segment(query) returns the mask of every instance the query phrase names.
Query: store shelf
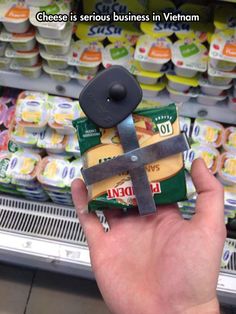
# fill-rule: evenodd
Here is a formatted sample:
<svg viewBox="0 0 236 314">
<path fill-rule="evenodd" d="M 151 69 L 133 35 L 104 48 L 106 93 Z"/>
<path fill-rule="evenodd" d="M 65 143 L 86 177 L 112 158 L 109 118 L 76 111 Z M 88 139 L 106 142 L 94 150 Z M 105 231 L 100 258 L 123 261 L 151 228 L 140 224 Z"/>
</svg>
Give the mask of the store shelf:
<svg viewBox="0 0 236 314">
<path fill-rule="evenodd" d="M 72 80 L 68 83 L 64 84 L 61 84 L 51 79 L 48 75 L 44 74 L 38 79 L 30 79 L 25 77 L 18 73 L 4 71 L 0 71 L 0 86 L 12 87 L 15 88 L 32 90 L 37 91 L 42 91 L 58 95 L 70 97 L 78 99 L 82 88 L 76 80 Z M 199 117 L 216 121 L 224 123 L 232 124 L 236 124 L 236 112 L 231 111 L 226 104 L 221 104 L 217 106 L 206 106 L 198 104 L 195 100 L 188 102 L 184 104 L 178 104 L 180 114 L 188 117 L 195 118 Z M 154 99 L 149 99 L 158 103 L 156 104 L 167 105 L 172 103 L 167 93 L 163 93 Z"/>
<path fill-rule="evenodd" d="M 19 73 L 7 71 L 0 71 L 0 86 L 10 87 L 15 88 L 31 90 L 49 92 L 47 93 L 53 94 L 75 98 L 78 98 L 82 89 L 82 88 L 76 80 L 72 80 L 68 83 L 65 84 L 57 82 L 49 77 L 47 74 L 42 74 L 41 78 L 35 79 L 31 79 L 24 76 Z"/>
<path fill-rule="evenodd" d="M 0 260 L 5 262 L 69 274 L 89 278 L 93 278 L 90 261 L 89 252 L 84 234 L 78 220 L 74 209 L 69 207 L 63 207 L 50 203 L 36 203 L 29 201 L 6 196 L 7 195 L 0 195 Z M 227 267 L 220 274 L 218 286 L 218 296 L 224 300 L 229 300 L 229 304 L 236 304 L 236 241 L 232 240 L 231 242 L 235 247 L 235 254 L 232 254 L 231 259 Z M 105 228 L 107 227 L 103 216 L 99 216 Z"/>
</svg>

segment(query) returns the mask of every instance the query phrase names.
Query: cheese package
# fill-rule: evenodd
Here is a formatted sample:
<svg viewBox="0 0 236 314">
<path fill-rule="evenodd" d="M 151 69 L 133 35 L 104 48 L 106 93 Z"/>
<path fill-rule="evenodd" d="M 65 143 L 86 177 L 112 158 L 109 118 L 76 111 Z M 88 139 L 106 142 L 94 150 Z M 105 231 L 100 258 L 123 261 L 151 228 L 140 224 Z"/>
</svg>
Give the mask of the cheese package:
<svg viewBox="0 0 236 314">
<path fill-rule="evenodd" d="M 235 185 L 236 183 L 236 155 L 231 153 L 225 152 L 220 156 L 220 160 L 218 173 L 218 177 L 221 182 L 226 185 Z"/>
<path fill-rule="evenodd" d="M 224 141 L 223 146 L 226 151 L 230 152 L 235 154 L 236 152 L 236 128 L 234 127 L 230 127 L 226 129 L 225 128 L 224 137 Z"/>
<path fill-rule="evenodd" d="M 186 199 L 186 188 L 183 157 L 181 153 L 155 162 L 146 166 L 147 173 L 154 198 L 156 204 L 165 204 L 172 203 Z M 123 154 L 122 147 L 116 129 L 100 129 L 87 118 L 82 118 L 74 121 L 74 126 L 76 127 L 80 146 L 80 150 L 84 161 L 84 168 L 88 168 Z M 163 141 L 172 137 L 180 134 L 180 129 L 178 115 L 175 105 L 170 105 L 166 107 L 142 110 L 138 110 L 133 114 L 137 135 L 139 141 L 140 147 L 145 147 L 154 143 Z M 90 203 L 89 204 L 91 211 L 96 210 L 101 210 L 105 208 L 132 208 L 137 206 L 131 180 L 128 173 L 123 173 L 89 186 Z"/>
</svg>

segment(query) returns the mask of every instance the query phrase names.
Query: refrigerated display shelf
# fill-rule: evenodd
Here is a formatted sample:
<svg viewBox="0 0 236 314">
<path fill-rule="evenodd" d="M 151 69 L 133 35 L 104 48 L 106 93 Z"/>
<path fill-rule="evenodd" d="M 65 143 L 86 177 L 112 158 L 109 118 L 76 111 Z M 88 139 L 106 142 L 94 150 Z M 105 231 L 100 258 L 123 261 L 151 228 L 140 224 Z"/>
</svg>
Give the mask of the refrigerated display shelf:
<svg viewBox="0 0 236 314">
<path fill-rule="evenodd" d="M 5 262 L 65 273 L 88 278 L 93 278 L 90 261 L 89 252 L 84 234 L 75 212 L 74 208 L 60 206 L 50 203 L 37 203 L 4 195 L 0 195 L 0 260 Z M 232 255 L 229 263 L 221 272 L 219 277 L 218 290 L 219 298 L 223 297 L 225 303 L 225 297 L 236 305 L 235 293 L 236 293 L 236 240 L 230 240 L 230 244 L 234 245 L 235 251 Z M 100 214 L 100 219 L 105 229 L 108 229 L 104 216 Z"/>
<path fill-rule="evenodd" d="M 0 71 L 0 86 L 11 87 L 15 88 L 32 90 L 37 91 L 42 91 L 57 95 L 70 97 L 78 99 L 81 91 L 82 87 L 76 80 L 72 80 L 68 83 L 64 84 L 51 79 L 47 74 L 43 74 L 39 79 L 30 79 L 23 76 L 19 73 L 6 71 Z M 193 118 L 199 117 L 216 121 L 223 123 L 232 124 L 236 124 L 236 112 L 232 111 L 228 108 L 226 104 L 222 104 L 215 106 L 206 106 L 198 104 L 196 101 L 193 100 L 183 104 L 177 104 L 181 115 Z M 150 99 L 158 104 L 167 105 L 172 102 L 168 96 L 167 92 L 164 92 L 154 99 Z"/>
</svg>

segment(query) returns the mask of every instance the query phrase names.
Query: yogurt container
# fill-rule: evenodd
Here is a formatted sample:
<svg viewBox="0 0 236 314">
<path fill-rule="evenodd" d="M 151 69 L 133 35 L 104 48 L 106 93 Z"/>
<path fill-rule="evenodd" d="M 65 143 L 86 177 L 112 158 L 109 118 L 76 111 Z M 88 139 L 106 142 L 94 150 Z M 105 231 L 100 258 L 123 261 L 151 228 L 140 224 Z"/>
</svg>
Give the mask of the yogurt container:
<svg viewBox="0 0 236 314">
<path fill-rule="evenodd" d="M 42 65 L 41 61 L 37 64 L 33 66 L 29 67 L 25 66 L 20 66 L 14 61 L 13 61 L 10 66 L 10 70 L 11 69 L 15 71 L 19 71 L 22 75 L 31 79 L 37 79 L 41 76 L 42 72 Z"/>
<path fill-rule="evenodd" d="M 67 22 L 61 21 L 63 22 L 51 22 L 39 21 L 35 18 L 37 17 L 41 19 L 43 17 L 37 16 L 38 11 L 39 12 L 44 12 L 49 15 L 61 14 L 64 15 L 69 15 L 71 9 L 71 5 L 70 4 L 66 2 L 61 0 L 56 0 L 58 1 L 53 1 L 53 3 L 49 5 L 45 6 L 36 7 L 30 7 L 30 23 L 37 28 L 41 36 L 46 38 L 62 40 L 64 38 L 67 31 Z"/>
<path fill-rule="evenodd" d="M 236 128 L 234 127 L 230 127 L 226 129 L 225 128 L 224 135 L 224 141 L 223 146 L 224 150 L 234 154 L 236 154 Z"/>
<path fill-rule="evenodd" d="M 224 85 L 225 84 L 219 85 L 215 85 L 208 82 L 207 78 L 201 77 L 199 80 L 199 84 L 202 92 L 206 95 L 213 96 L 221 96 L 223 92 L 227 91 L 228 90 L 232 87 L 232 84 Z"/>
<path fill-rule="evenodd" d="M 37 142 L 37 146 L 41 148 L 43 148 L 47 150 L 47 152 L 54 154 L 61 153 L 65 151 L 66 143 L 67 140 L 65 136 L 58 133 L 54 130 L 48 127 L 47 129 L 39 134 L 39 137 Z"/>
<path fill-rule="evenodd" d="M 190 172 L 193 161 L 198 158 L 202 158 L 205 162 L 208 169 L 210 169 L 213 174 L 214 174 L 218 171 L 219 159 L 220 154 L 218 150 L 213 147 L 214 146 L 203 144 L 198 143 L 191 145 L 191 149 L 184 154 L 185 166 L 188 171 Z"/>
<path fill-rule="evenodd" d="M 178 76 L 189 77 L 193 77 L 199 72 L 204 72 L 207 70 L 208 52 L 207 48 L 198 41 L 193 39 L 186 39 L 184 40 L 180 40 L 176 41 L 172 47 L 172 61 L 175 67 L 175 71 Z"/>
<path fill-rule="evenodd" d="M 188 102 L 191 98 L 195 98 L 200 94 L 194 90 L 190 90 L 186 92 L 180 92 L 170 88 L 170 87 L 167 86 L 167 89 L 169 93 L 170 97 L 171 100 L 177 103 L 184 103 Z"/>
<path fill-rule="evenodd" d="M 12 122 L 14 118 L 15 114 L 16 106 L 12 106 L 8 108 L 4 117 L 3 123 L 6 129 L 9 129 L 10 125 Z"/>
<path fill-rule="evenodd" d="M 102 44 L 98 42 L 94 42 L 90 43 L 85 41 L 80 40 L 78 41 L 73 43 L 72 46 L 69 57 L 68 64 L 72 66 L 76 66 L 76 67 L 78 71 L 81 75 L 89 75 L 93 76 L 97 73 L 99 66 L 102 62 L 102 56 L 103 46 Z"/>
<path fill-rule="evenodd" d="M 210 106 L 214 106 L 220 102 L 225 100 L 227 98 L 227 94 L 224 93 L 220 96 L 212 96 L 201 94 L 200 93 L 198 97 L 197 98 L 197 102 L 203 105 Z"/>
<path fill-rule="evenodd" d="M 149 71 L 156 72 L 160 72 L 164 64 L 165 64 L 170 61 L 171 57 L 171 48 L 172 44 L 170 40 L 167 38 L 155 38 L 149 35 L 144 35 L 139 38 L 139 39 L 137 43 L 135 51 L 134 58 L 136 61 L 140 62 L 142 69 Z"/>
<path fill-rule="evenodd" d="M 0 57 L 0 70 L 8 70 L 10 66 L 11 62 L 11 59 L 6 57 Z"/>
<path fill-rule="evenodd" d="M 168 85 L 170 88 L 180 92 L 185 92 L 189 91 L 191 87 L 196 87 L 200 84 L 198 84 L 198 79 L 197 77 L 193 78 L 180 77 L 175 75 L 167 74 L 166 76 L 168 80 Z"/>
<path fill-rule="evenodd" d="M 143 93 L 143 97 L 146 98 L 155 98 L 161 91 L 165 89 L 166 85 L 166 83 L 165 82 L 161 82 L 155 85 L 150 85 L 140 84 L 140 86 L 142 89 Z"/>
<path fill-rule="evenodd" d="M 36 48 L 34 50 L 26 52 L 19 51 L 15 51 L 15 50 L 11 48 L 7 48 L 5 54 L 5 56 L 14 60 L 17 65 L 22 66 L 28 67 L 33 66 L 37 64 L 39 60 L 39 50 L 40 49 Z"/>
<path fill-rule="evenodd" d="M 9 134 L 8 130 L 7 130 L 0 132 L 0 152 L 3 151 L 8 151 L 9 135 Z"/>
<path fill-rule="evenodd" d="M 27 152 L 23 152 L 19 151 L 13 154 L 10 160 L 9 167 L 7 171 L 7 175 L 11 177 L 13 179 L 18 180 L 19 186 L 21 182 L 28 182 L 26 183 L 35 182 L 38 172 L 38 165 L 41 159 L 39 155 Z"/>
<path fill-rule="evenodd" d="M 7 113 L 8 107 L 7 108 L 6 104 L 2 103 L 0 103 L 0 126 L 3 124 Z"/>
<path fill-rule="evenodd" d="M 180 116 L 179 118 L 180 124 L 180 128 L 182 132 L 186 132 L 184 133 L 188 136 L 186 137 L 190 137 L 191 127 L 191 119 L 189 118 Z"/>
<path fill-rule="evenodd" d="M 68 185 L 70 189 L 74 180 L 80 178 L 78 179 L 82 179 L 83 178 L 81 172 L 81 168 L 83 167 L 83 163 L 81 158 L 79 158 L 71 162 L 69 172 L 68 181 Z"/>
<path fill-rule="evenodd" d="M 70 75 L 71 71 L 70 69 L 61 70 L 52 68 L 50 67 L 45 63 L 43 63 L 43 69 L 45 73 L 46 73 L 54 80 L 61 83 L 68 83 L 71 79 Z"/>
<path fill-rule="evenodd" d="M 88 82 L 92 79 L 93 79 L 93 76 L 87 75 L 82 75 L 80 74 L 76 71 L 72 71 L 74 70 L 70 71 L 70 76 L 72 79 L 76 79 L 78 82 L 82 87 L 86 86 Z"/>
<path fill-rule="evenodd" d="M 7 45 L 7 43 L 6 42 L 2 42 L 1 40 L 0 45 L 0 57 L 4 57 L 5 56 L 5 52 Z"/>
<path fill-rule="evenodd" d="M 17 33 L 24 33 L 28 30 L 30 26 L 29 17 L 29 8 L 22 2 L 11 0 L 9 1 L 3 1 L 0 5 L 0 19 L 4 26 L 8 32 Z"/>
<path fill-rule="evenodd" d="M 127 69 L 129 69 L 131 65 L 131 61 L 133 60 L 134 49 L 132 47 L 125 45 L 122 43 L 116 43 L 114 44 L 110 44 L 106 46 L 103 50 L 102 57 L 102 63 L 104 67 L 105 68 L 109 68 L 110 66 L 117 65 L 123 66 Z"/>
<path fill-rule="evenodd" d="M 209 144 L 216 148 L 222 146 L 224 137 L 224 129 L 222 125 L 218 123 L 212 121 L 201 119 L 196 119 L 193 126 L 192 139 L 195 142 L 203 144 Z"/>
<path fill-rule="evenodd" d="M 62 40 L 45 38 L 46 37 L 41 36 L 39 32 L 36 33 L 36 38 L 38 43 L 44 46 L 45 49 L 48 54 L 53 55 L 65 55 L 69 52 L 71 43 L 72 35 L 72 29 L 73 25 L 72 23 L 68 23 L 65 32 L 66 30 L 65 36 Z"/>
<path fill-rule="evenodd" d="M 17 101 L 16 114 L 16 121 L 20 126 L 24 127 L 26 131 L 31 132 L 41 132 L 46 128 L 48 121 L 50 117 L 49 110 L 49 105 L 42 100 L 40 99 L 36 100 L 32 100 L 25 98 L 27 99 L 21 99 Z"/>
<path fill-rule="evenodd" d="M 225 66 L 225 62 L 235 63 L 233 64 L 235 64 L 234 68 L 236 65 L 236 52 L 235 54 L 236 48 L 236 40 L 235 36 L 234 29 L 228 29 L 214 34 L 212 38 L 212 42 L 211 43 L 209 57 L 215 60 L 223 61 L 222 65 L 223 63 Z"/>
<path fill-rule="evenodd" d="M 222 60 L 218 60 L 216 59 L 210 58 L 210 62 L 213 68 L 217 69 L 216 70 L 228 72 L 233 71 L 236 67 L 236 63 Z"/>
<path fill-rule="evenodd" d="M 31 51 L 35 48 L 36 44 L 35 35 L 35 30 L 32 28 L 30 28 L 27 32 L 22 34 L 14 33 L 10 33 L 3 29 L 2 30 L 0 33 L 0 41 L 7 43 L 11 43 L 10 44 L 14 50 L 19 51 Z"/>
<path fill-rule="evenodd" d="M 65 150 L 67 152 L 70 154 L 72 153 L 74 156 L 76 158 L 80 157 L 81 153 L 80 155 L 80 150 L 77 136 L 76 134 L 72 134 L 72 135 L 67 136 L 67 138 Z"/>
<path fill-rule="evenodd" d="M 232 81 L 236 76 L 236 70 L 235 70 L 228 72 L 220 71 L 212 67 L 211 63 L 209 61 L 208 66 L 208 78 L 210 82 L 216 85 L 227 85 L 231 83 Z"/>
<path fill-rule="evenodd" d="M 54 69 L 56 69 L 63 70 L 68 68 L 68 59 L 69 55 L 62 56 L 49 53 L 43 48 L 41 46 L 40 50 L 40 54 L 43 59 L 47 61 L 48 66 Z"/>
<path fill-rule="evenodd" d="M 35 100 L 39 100 L 46 103 L 48 100 L 49 96 L 48 94 L 43 92 L 29 91 L 26 90 L 26 91 L 21 92 L 18 96 L 16 103 L 17 104 L 22 100 L 30 100 L 34 101 Z"/>
<path fill-rule="evenodd" d="M 74 134 L 75 130 L 72 124 L 72 121 L 78 119 L 81 115 L 82 110 L 81 109 L 78 101 L 72 101 L 65 98 L 59 97 L 52 97 L 54 96 L 50 97 L 50 103 L 52 107 L 51 113 L 49 121 L 49 125 L 52 129 L 56 130 L 59 134 L 66 135 Z"/>
<path fill-rule="evenodd" d="M 236 184 L 236 155 L 228 152 L 224 152 L 220 157 L 218 173 L 218 177 L 221 182 L 226 185 L 232 185 Z"/>
<path fill-rule="evenodd" d="M 12 154 L 6 151 L 7 152 L 2 152 L 1 150 L 0 155 L 0 182 L 1 186 L 10 186 L 11 180 L 11 179 L 7 174 L 7 172 L 9 165 Z"/>
<path fill-rule="evenodd" d="M 130 72 L 134 75 L 135 75 L 139 83 L 146 85 L 156 85 L 162 77 L 163 77 L 164 73 L 152 72 L 143 70 L 139 62 L 133 60 L 132 63 L 132 67 L 131 65 Z"/>
<path fill-rule="evenodd" d="M 45 157 L 41 162 L 39 167 L 38 180 L 44 187 L 49 187 L 47 188 L 53 187 L 57 188 L 59 190 L 67 187 L 68 175 L 70 167 L 70 163 L 68 161 L 51 157 Z"/>
<path fill-rule="evenodd" d="M 17 144 L 23 147 L 32 147 L 36 146 L 38 139 L 38 133 L 31 133 L 26 131 L 25 128 L 17 124 L 12 124 L 12 125 L 9 131 L 10 137 L 11 140 Z"/>
</svg>

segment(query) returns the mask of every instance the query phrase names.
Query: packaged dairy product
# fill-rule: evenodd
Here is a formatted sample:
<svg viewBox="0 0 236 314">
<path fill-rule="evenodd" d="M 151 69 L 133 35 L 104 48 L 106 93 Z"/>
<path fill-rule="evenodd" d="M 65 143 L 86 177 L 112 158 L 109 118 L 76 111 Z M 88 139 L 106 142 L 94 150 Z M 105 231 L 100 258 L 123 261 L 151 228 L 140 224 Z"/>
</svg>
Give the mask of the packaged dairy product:
<svg viewBox="0 0 236 314">
<path fill-rule="evenodd" d="M 223 143 L 223 139 L 224 129 L 222 125 L 218 123 L 212 121 L 201 119 L 196 119 L 193 126 L 192 139 L 195 143 L 196 142 L 203 144 L 209 144 L 216 148 L 221 146 Z"/>
<path fill-rule="evenodd" d="M 165 64 L 170 61 L 171 57 L 171 48 L 172 44 L 170 40 L 167 38 L 155 38 L 149 35 L 144 35 L 139 38 L 139 39 L 136 46 L 134 57 L 135 60 L 139 62 L 141 66 L 144 70 L 156 72 L 160 72 L 164 64 Z"/>
<path fill-rule="evenodd" d="M 198 41 L 193 39 L 185 39 L 183 40 L 179 40 L 174 43 L 172 47 L 172 61 L 175 66 L 175 71 L 178 76 L 190 77 L 194 77 L 198 72 L 204 72 L 207 70 L 208 52 L 207 48 Z"/>
<path fill-rule="evenodd" d="M 27 99 L 20 99 L 17 101 L 16 114 L 16 123 L 23 127 L 28 131 L 31 132 L 40 132 L 44 130 L 47 124 L 50 117 L 49 111 L 49 107 L 48 103 L 47 103 L 41 99 L 37 99 L 33 100 L 29 99 L 25 98 Z"/>
<path fill-rule="evenodd" d="M 11 127 L 9 130 L 9 135 L 11 140 L 17 144 L 23 147 L 35 147 L 37 143 L 38 139 L 38 133 L 31 133 L 26 131 L 25 128 L 18 124 L 12 123 Z"/>
<path fill-rule="evenodd" d="M 58 55 L 50 53 L 48 53 L 45 49 L 41 47 L 40 50 L 40 56 L 45 60 L 46 60 L 49 67 L 55 69 L 63 70 L 68 68 L 68 60 L 69 54 L 65 55 Z"/>
<path fill-rule="evenodd" d="M 164 75 L 164 73 L 156 72 L 152 72 L 143 70 L 139 62 L 134 60 L 133 59 L 132 64 L 130 70 L 131 73 L 136 76 L 137 79 L 139 83 L 146 85 L 156 85 L 159 81 Z"/>
<path fill-rule="evenodd" d="M 60 69 L 62 70 L 52 68 L 45 63 L 44 61 L 42 66 L 45 73 L 46 73 L 54 80 L 61 83 L 68 83 L 71 79 L 70 75 L 71 71 L 69 68 L 64 70 Z"/>
<path fill-rule="evenodd" d="M 235 111 L 236 111 L 236 98 L 234 97 L 229 97 L 229 100 L 228 105 L 230 110 Z"/>
<path fill-rule="evenodd" d="M 41 61 L 35 65 L 33 66 L 20 66 L 17 62 L 13 61 L 10 66 L 10 70 L 11 69 L 15 71 L 19 71 L 22 75 L 31 79 L 36 79 L 40 77 L 42 73 L 42 65 Z"/>
<path fill-rule="evenodd" d="M 36 48 L 31 51 L 26 52 L 20 51 L 15 51 L 15 50 L 11 48 L 7 48 L 5 54 L 6 57 L 14 60 L 17 65 L 22 66 L 28 67 L 33 66 L 37 64 L 39 60 L 39 50 L 40 49 Z"/>
<path fill-rule="evenodd" d="M 41 1 L 35 0 L 25 0 L 26 5 L 31 6 L 46 6 L 52 4 L 53 0 L 39 0 Z"/>
<path fill-rule="evenodd" d="M 224 133 L 224 137 L 223 148 L 227 151 L 231 153 L 236 153 L 236 128 L 234 127 L 229 127 L 225 129 Z"/>
<path fill-rule="evenodd" d="M 78 101 L 72 101 L 68 99 L 60 97 L 55 97 L 51 96 L 49 100 L 52 108 L 50 117 L 49 122 L 49 126 L 60 134 L 67 135 L 76 133 L 75 132 L 75 130 L 72 124 L 72 121 L 78 119 L 81 115 L 82 110 L 81 109 Z"/>
<path fill-rule="evenodd" d="M 235 64 L 234 69 L 236 65 L 236 58 L 235 54 L 236 46 L 236 40 L 235 36 L 234 29 L 228 29 L 214 34 L 212 38 L 210 49 L 209 56 L 214 59 L 224 61 L 222 64 L 225 64 L 227 61 Z"/>
<path fill-rule="evenodd" d="M 12 106 L 8 108 L 4 117 L 3 123 L 6 129 L 8 129 L 9 128 L 11 123 L 13 119 L 15 114 L 16 106 Z"/>
<path fill-rule="evenodd" d="M 218 172 L 218 177 L 220 181 L 226 185 L 234 185 L 236 182 L 236 155 L 228 152 L 224 152 L 220 157 L 220 160 Z"/>
<path fill-rule="evenodd" d="M 216 59 L 210 58 L 210 63 L 212 67 L 219 71 L 228 72 L 230 72 L 234 70 L 236 66 L 236 63 L 222 60 L 218 60 Z"/>
<path fill-rule="evenodd" d="M 191 127 L 191 119 L 189 118 L 180 116 L 179 119 L 180 123 L 180 127 L 181 131 L 186 133 L 187 137 L 190 137 Z"/>
<path fill-rule="evenodd" d="M 47 152 L 54 154 L 61 153 L 65 151 L 66 141 L 67 140 L 65 136 L 58 133 L 54 130 L 48 127 L 46 130 L 40 133 L 38 138 L 37 145 L 38 147 L 43 148 L 47 150 Z"/>
<path fill-rule="evenodd" d="M 171 203 L 182 200 L 186 198 L 186 191 L 184 167 L 182 153 L 156 162 L 151 165 L 146 166 L 148 176 L 154 195 L 154 199 L 156 203 L 161 204 Z M 84 162 L 84 167 L 87 168 L 124 153 L 120 143 L 119 138 L 115 129 L 106 129 L 102 130 L 98 128 L 87 118 L 75 120 L 74 125 L 77 130 L 81 152 Z M 140 146 L 142 147 L 167 139 L 180 133 L 179 122 L 175 105 L 170 106 L 148 110 L 142 110 L 138 111 L 133 114 L 135 125 Z M 119 207 L 117 208 L 133 208 L 136 204 L 134 193 L 130 179 L 129 174 L 122 174 L 102 181 L 89 187 L 90 202 L 89 205 L 90 210 Z M 169 130 L 168 135 L 159 133 L 159 129 L 162 125 L 169 125 Z"/>
<path fill-rule="evenodd" d="M 67 161 L 62 159 L 58 159 L 53 157 L 47 157 L 43 158 L 39 166 L 38 180 L 45 188 L 45 186 L 49 188 L 54 187 L 60 190 L 67 187 L 68 178 L 68 174 L 70 166 L 70 163 Z"/>
<path fill-rule="evenodd" d="M 191 149 L 184 154 L 185 166 L 188 171 L 190 172 L 193 161 L 198 158 L 202 158 L 205 162 L 208 169 L 210 169 L 213 174 L 215 174 L 218 170 L 219 157 L 220 155 L 219 151 L 213 147 L 214 146 L 203 144 L 197 143 L 191 145 Z"/>
<path fill-rule="evenodd" d="M 131 46 L 126 46 L 122 43 L 117 42 L 117 43 L 108 45 L 103 49 L 102 56 L 102 61 L 104 68 L 107 68 L 114 65 L 120 65 L 128 69 L 130 68 L 132 60 L 133 60 L 134 50 Z"/>
<path fill-rule="evenodd" d="M 90 75 L 92 76 L 96 74 L 98 70 L 99 66 L 102 62 L 102 57 L 103 45 L 99 42 L 92 42 L 90 43 L 85 41 L 79 40 L 79 41 L 72 43 L 72 45 L 68 62 L 68 64 L 72 66 L 76 66 L 79 73 L 83 75 Z"/>
<path fill-rule="evenodd" d="M 72 33 L 73 23 L 68 23 L 65 30 L 65 37 L 62 39 L 58 39 L 46 38 L 42 36 L 41 36 L 39 32 L 36 33 L 36 38 L 38 43 L 44 46 L 45 49 L 48 54 L 55 55 L 64 55 L 68 53 L 69 52 L 72 39 Z"/>
<path fill-rule="evenodd" d="M 6 151 L 8 150 L 9 134 L 8 130 L 6 130 L 1 132 L 0 133 L 0 151 Z"/>
<path fill-rule="evenodd" d="M 212 96 L 208 95 L 200 94 L 199 95 L 197 98 L 198 103 L 203 104 L 201 105 L 214 106 L 218 103 L 223 101 L 227 98 L 227 94 L 225 93 L 221 94 L 223 95 L 217 96 Z"/>
<path fill-rule="evenodd" d="M 6 187 L 10 187 L 11 182 L 11 178 L 7 175 L 7 172 L 9 165 L 12 154 L 6 151 L 5 152 L 1 151 L 0 152 L 0 183 L 1 187 L 2 185 Z"/>
<path fill-rule="evenodd" d="M 19 151 L 13 154 L 12 155 L 7 172 L 7 175 L 11 177 L 11 179 L 13 179 L 17 180 L 18 185 L 19 185 L 24 182 L 28 183 L 37 181 L 36 180 L 36 179 L 38 172 L 38 165 L 41 159 L 39 155 L 32 153 L 24 151 Z"/>
<path fill-rule="evenodd" d="M 17 103 L 24 99 L 31 100 L 39 100 L 43 102 L 47 102 L 48 100 L 49 95 L 48 94 L 44 92 L 28 91 L 27 90 L 22 92 L 18 95 L 18 97 L 16 103 Z"/>
<path fill-rule="evenodd" d="M 213 67 L 209 61 L 208 66 L 208 78 L 211 83 L 216 85 L 220 85 L 224 84 L 225 85 L 230 84 L 235 77 L 236 75 L 236 70 L 235 70 L 228 72 L 220 71 L 214 68 Z"/>
<path fill-rule="evenodd" d="M 92 79 L 93 79 L 93 76 L 87 75 L 82 75 L 76 71 L 72 71 L 74 70 L 70 71 L 70 76 L 72 79 L 76 79 L 80 85 L 84 87 L 85 86 L 86 86 L 88 82 Z"/>
<path fill-rule="evenodd" d="M 0 103 L 0 126 L 3 124 L 8 108 L 5 103 Z"/>
<path fill-rule="evenodd" d="M 201 91 L 205 94 L 211 96 L 221 96 L 223 92 L 228 91 L 232 86 L 232 84 L 223 85 L 225 84 L 220 85 L 216 85 L 209 82 L 207 78 L 202 76 L 199 80 L 199 84 L 201 88 Z"/>
<path fill-rule="evenodd" d="M 141 87 L 143 91 L 143 97 L 146 98 L 155 98 L 161 91 L 165 89 L 166 85 L 166 82 L 164 81 L 162 81 L 155 85 L 140 84 Z"/>
<path fill-rule="evenodd" d="M 67 136 L 67 140 L 65 150 L 70 154 L 72 153 L 76 158 L 80 157 L 80 152 L 78 140 L 76 132 L 75 134 L 70 134 L 72 135 Z"/>
<path fill-rule="evenodd" d="M 168 85 L 170 88 L 180 92 L 185 92 L 189 91 L 191 87 L 196 87 L 199 85 L 197 77 L 193 78 L 180 77 L 175 75 L 167 74 L 166 75 L 166 76 L 168 80 Z"/>
<path fill-rule="evenodd" d="M 49 5 L 37 7 L 35 6 L 30 7 L 30 23 L 37 28 L 41 36 L 46 38 L 57 39 L 62 40 L 65 36 L 66 31 L 67 33 L 67 27 L 66 29 L 67 22 L 62 21 L 60 22 L 56 22 L 38 21 L 36 17 L 39 19 L 42 19 L 42 13 L 38 17 L 37 12 L 44 12 L 49 15 L 50 14 L 54 15 L 55 14 L 69 15 L 71 7 L 70 3 L 66 2 L 62 0 L 55 0 Z"/>
<path fill-rule="evenodd" d="M 78 178 L 83 180 L 81 172 L 81 168 L 83 167 L 83 163 L 81 158 L 79 158 L 71 162 L 69 172 L 68 181 L 68 185 L 70 189 L 71 187 L 71 185 L 74 180 Z"/>
<path fill-rule="evenodd" d="M 6 57 L 0 57 L 0 70 L 8 70 L 10 66 L 11 62 L 11 59 Z"/>
<path fill-rule="evenodd" d="M 0 57 L 4 57 L 5 55 L 5 51 L 7 47 L 7 43 L 5 42 L 0 42 Z"/>
<path fill-rule="evenodd" d="M 7 1 L 2 1 L 0 4 L 0 19 L 4 26 L 8 32 L 17 33 L 24 33 L 28 30 L 30 26 L 29 19 L 29 8 L 26 6 L 24 2 L 22 2 L 15 0 L 11 0 Z"/>
<path fill-rule="evenodd" d="M 193 89 L 188 90 L 190 91 L 184 92 L 180 92 L 173 89 L 168 86 L 167 85 L 167 89 L 169 93 L 170 97 L 171 100 L 177 103 L 184 103 L 188 102 L 191 98 L 195 98 L 198 97 L 199 93 L 199 92 Z"/>
<path fill-rule="evenodd" d="M 2 41 L 10 44 L 14 50 L 19 51 L 24 51 L 22 52 L 28 51 L 32 51 L 35 47 L 36 43 L 35 36 L 35 31 L 31 26 L 31 28 L 27 30 L 27 32 L 22 34 L 14 33 L 10 33 L 3 29 L 1 30 L 0 35 L 0 41 Z"/>
</svg>

